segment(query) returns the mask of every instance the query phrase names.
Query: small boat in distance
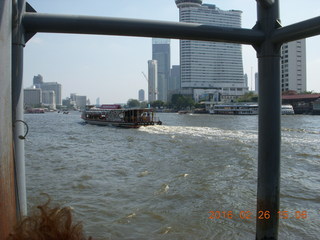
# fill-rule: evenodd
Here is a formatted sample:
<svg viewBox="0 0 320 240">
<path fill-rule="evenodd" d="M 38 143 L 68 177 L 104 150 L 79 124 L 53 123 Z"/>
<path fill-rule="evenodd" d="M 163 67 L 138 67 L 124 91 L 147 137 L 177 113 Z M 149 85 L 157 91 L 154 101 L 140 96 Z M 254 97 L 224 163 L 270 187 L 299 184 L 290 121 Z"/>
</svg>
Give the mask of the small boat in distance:
<svg viewBox="0 0 320 240">
<path fill-rule="evenodd" d="M 282 115 L 294 115 L 295 113 L 292 105 L 288 104 L 290 105 L 282 105 L 281 109 L 282 113 Z"/>
<path fill-rule="evenodd" d="M 177 114 L 188 114 L 193 112 L 185 110 L 181 110 L 177 112 L 179 113 Z"/>
<path fill-rule="evenodd" d="M 128 108 L 130 109 L 123 108 L 119 105 L 113 104 L 115 105 L 102 105 L 98 108 L 93 106 L 86 106 L 86 110 L 82 112 L 81 118 L 87 123 L 97 125 L 112 126 L 126 128 L 138 128 L 142 126 L 157 125 L 162 125 L 162 123 L 155 115 L 153 109 L 137 108 Z"/>
<path fill-rule="evenodd" d="M 32 114 L 41 114 L 45 113 L 45 109 L 43 108 L 29 108 L 25 110 L 25 113 Z"/>
</svg>

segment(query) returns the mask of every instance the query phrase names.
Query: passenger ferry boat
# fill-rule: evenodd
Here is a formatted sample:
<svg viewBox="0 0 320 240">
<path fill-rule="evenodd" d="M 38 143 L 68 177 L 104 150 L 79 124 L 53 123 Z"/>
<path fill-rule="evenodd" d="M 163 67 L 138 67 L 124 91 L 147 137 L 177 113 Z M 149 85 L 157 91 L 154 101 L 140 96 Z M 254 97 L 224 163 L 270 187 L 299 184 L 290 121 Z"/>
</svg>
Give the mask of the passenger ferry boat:
<svg viewBox="0 0 320 240">
<path fill-rule="evenodd" d="M 258 104 L 230 104 L 220 105 L 218 104 L 213 107 L 210 111 L 211 114 L 221 114 L 240 115 L 257 115 L 258 113 Z M 281 109 L 282 113 L 282 115 L 293 115 L 294 113 L 293 107 L 290 105 L 282 105 Z"/>
<path fill-rule="evenodd" d="M 258 105 L 256 104 L 237 104 L 239 105 L 231 104 L 226 104 L 224 105 L 214 105 L 212 113 L 215 114 L 221 114 L 240 115 L 257 115 L 258 113 Z"/>
<path fill-rule="evenodd" d="M 292 105 L 282 105 L 282 115 L 294 115 L 295 113 Z"/>
<path fill-rule="evenodd" d="M 111 126 L 127 128 L 138 128 L 142 126 L 155 125 L 161 125 L 162 123 L 155 115 L 153 109 L 137 108 L 133 108 L 129 109 L 121 108 L 121 105 L 103 105 L 99 108 L 92 106 L 87 106 L 85 111 L 82 112 L 81 118 L 87 123 L 97 125 Z"/>
</svg>

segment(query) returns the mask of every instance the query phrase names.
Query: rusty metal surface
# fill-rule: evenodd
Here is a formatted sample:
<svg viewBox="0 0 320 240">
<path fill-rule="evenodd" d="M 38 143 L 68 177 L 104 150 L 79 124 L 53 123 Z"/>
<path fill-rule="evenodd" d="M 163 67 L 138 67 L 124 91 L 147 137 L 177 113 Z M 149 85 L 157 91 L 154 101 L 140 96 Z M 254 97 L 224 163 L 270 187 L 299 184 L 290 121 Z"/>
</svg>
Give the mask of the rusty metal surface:
<svg viewBox="0 0 320 240">
<path fill-rule="evenodd" d="M 0 239 L 5 239 L 11 230 L 16 221 L 16 204 L 15 195 L 14 172 L 13 140 L 12 131 L 11 88 L 11 21 L 12 1 L 0 1 L 0 80 L 0 154 Z"/>
</svg>

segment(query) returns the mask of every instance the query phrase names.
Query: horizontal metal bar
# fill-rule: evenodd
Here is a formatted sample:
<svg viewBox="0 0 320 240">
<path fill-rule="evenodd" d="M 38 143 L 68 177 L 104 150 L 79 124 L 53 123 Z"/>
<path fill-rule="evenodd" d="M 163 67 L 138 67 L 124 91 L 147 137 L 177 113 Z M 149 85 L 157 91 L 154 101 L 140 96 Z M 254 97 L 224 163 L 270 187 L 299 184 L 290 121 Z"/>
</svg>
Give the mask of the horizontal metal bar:
<svg viewBox="0 0 320 240">
<path fill-rule="evenodd" d="M 305 21 L 279 28 L 274 31 L 272 38 L 272 42 L 275 43 L 280 43 L 280 44 L 305 38 L 315 36 L 320 34 L 320 17 L 316 17 Z"/>
<path fill-rule="evenodd" d="M 258 30 L 254 29 L 231 28 L 189 23 L 163 21 L 145 20 L 118 18 L 84 16 L 31 13 L 25 13 L 23 19 L 23 23 L 26 33 L 44 32 L 61 33 L 91 34 L 106 35 L 134 36 L 147 37 L 153 37 L 177 39 L 202 40 L 207 41 L 227 42 L 245 44 L 258 44 L 264 40 L 264 33 Z"/>
</svg>

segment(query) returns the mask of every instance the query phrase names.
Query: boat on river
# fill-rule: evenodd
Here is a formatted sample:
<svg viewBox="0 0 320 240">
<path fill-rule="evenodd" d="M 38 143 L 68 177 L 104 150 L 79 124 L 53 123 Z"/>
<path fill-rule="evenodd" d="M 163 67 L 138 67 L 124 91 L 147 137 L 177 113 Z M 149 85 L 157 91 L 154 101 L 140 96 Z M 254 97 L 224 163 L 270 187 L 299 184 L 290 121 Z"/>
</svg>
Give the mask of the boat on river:
<svg viewBox="0 0 320 240">
<path fill-rule="evenodd" d="M 216 106 L 215 104 L 211 112 L 210 113 L 215 114 L 219 114 L 238 115 L 257 115 L 258 113 L 258 105 L 256 104 L 217 104 Z"/>
<path fill-rule="evenodd" d="M 45 109 L 43 108 L 29 108 L 25 110 L 24 113 L 33 114 L 41 114 L 45 113 Z"/>
<path fill-rule="evenodd" d="M 214 105 L 213 109 L 209 110 L 211 114 L 220 114 L 239 115 L 257 115 L 258 113 L 258 104 L 220 104 Z M 292 105 L 282 105 L 281 107 L 281 111 L 282 115 L 293 115 L 294 111 Z"/>
<path fill-rule="evenodd" d="M 83 111 L 81 117 L 86 123 L 91 124 L 98 125 L 119 127 L 126 128 L 138 128 L 142 126 L 158 125 L 162 125 L 162 122 L 157 118 L 153 109 L 147 108 L 122 108 L 121 105 L 103 105 L 99 108 L 92 106 L 87 106 L 85 111 Z"/>
</svg>

